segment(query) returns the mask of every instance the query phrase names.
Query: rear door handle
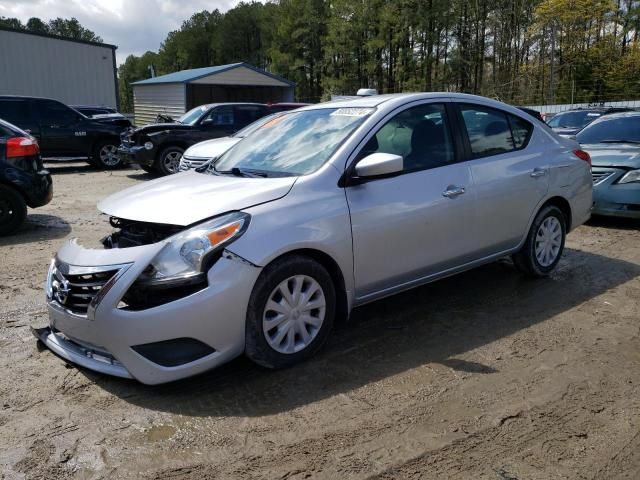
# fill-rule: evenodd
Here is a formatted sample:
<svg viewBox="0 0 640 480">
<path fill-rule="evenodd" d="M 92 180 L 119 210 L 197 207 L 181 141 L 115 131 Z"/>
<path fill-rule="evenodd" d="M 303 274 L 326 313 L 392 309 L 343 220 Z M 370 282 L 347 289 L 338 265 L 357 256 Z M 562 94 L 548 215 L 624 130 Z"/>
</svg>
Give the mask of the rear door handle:
<svg viewBox="0 0 640 480">
<path fill-rule="evenodd" d="M 455 198 L 465 193 L 466 191 L 464 187 L 457 186 L 453 185 L 449 185 L 446 189 L 442 194 L 444 197 L 451 198 Z"/>
<path fill-rule="evenodd" d="M 535 178 L 536 177 L 541 177 L 545 175 L 546 175 L 546 169 L 540 168 L 533 168 L 535 169 L 531 172 L 530 176 Z"/>
</svg>

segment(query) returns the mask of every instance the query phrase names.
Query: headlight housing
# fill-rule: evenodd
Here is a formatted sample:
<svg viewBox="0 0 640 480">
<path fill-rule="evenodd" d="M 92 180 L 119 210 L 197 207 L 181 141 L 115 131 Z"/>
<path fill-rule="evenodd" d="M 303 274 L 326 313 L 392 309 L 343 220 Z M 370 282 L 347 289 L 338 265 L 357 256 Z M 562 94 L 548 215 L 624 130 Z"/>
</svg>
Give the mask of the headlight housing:
<svg viewBox="0 0 640 480">
<path fill-rule="evenodd" d="M 168 238 L 164 247 L 156 256 L 139 279 L 142 284 L 159 286 L 163 285 L 170 286 L 201 282 L 213 262 L 226 246 L 240 237 L 248 228 L 250 220 L 250 215 L 243 212 L 233 212 L 202 223 Z"/>
<path fill-rule="evenodd" d="M 640 182 L 640 169 L 635 169 L 637 170 L 631 170 L 627 172 L 624 176 L 622 176 L 618 182 L 619 184 L 623 184 L 635 182 Z"/>
</svg>

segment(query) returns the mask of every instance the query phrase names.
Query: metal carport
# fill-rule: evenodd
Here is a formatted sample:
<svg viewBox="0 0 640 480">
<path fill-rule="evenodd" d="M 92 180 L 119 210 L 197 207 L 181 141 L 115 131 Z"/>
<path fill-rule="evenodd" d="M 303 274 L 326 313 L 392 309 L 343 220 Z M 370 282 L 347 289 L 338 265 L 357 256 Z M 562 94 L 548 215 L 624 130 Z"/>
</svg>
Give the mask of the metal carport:
<svg viewBox="0 0 640 480">
<path fill-rule="evenodd" d="M 226 65 L 215 66 L 181 71 L 133 83 L 134 97 L 135 123 L 141 125 L 153 122 L 158 114 L 164 114 L 176 118 L 192 108 L 203 104 L 221 102 L 257 102 L 264 103 L 293 102 L 295 83 L 243 62 Z"/>
</svg>

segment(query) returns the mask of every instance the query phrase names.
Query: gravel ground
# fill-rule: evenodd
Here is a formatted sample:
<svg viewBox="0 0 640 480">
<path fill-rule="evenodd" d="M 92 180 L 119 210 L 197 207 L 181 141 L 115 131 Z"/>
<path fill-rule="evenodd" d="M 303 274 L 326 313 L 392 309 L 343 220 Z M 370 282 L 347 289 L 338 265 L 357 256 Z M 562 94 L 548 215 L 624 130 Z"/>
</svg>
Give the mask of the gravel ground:
<svg viewBox="0 0 640 480">
<path fill-rule="evenodd" d="M 98 215 L 94 204 L 109 193 L 149 179 L 141 170 L 97 172 L 80 165 L 53 166 L 55 192 L 52 204 L 31 212 L 27 223 L 17 235 L 0 240 L 0 467 L 0 478 L 249 479 L 280 478 L 393 479 L 416 478 L 459 479 L 640 479 L 640 223 L 597 220 L 572 232 L 558 270 L 547 280 L 527 280 L 518 274 L 506 260 L 357 309 L 350 323 L 335 332 L 327 347 L 313 360 L 285 371 L 267 372 L 242 359 L 196 378 L 154 388 L 74 368 L 39 346 L 28 330 L 46 323 L 43 283 L 50 257 L 68 237 L 77 236 L 88 246 L 110 231 L 106 220 Z"/>
</svg>

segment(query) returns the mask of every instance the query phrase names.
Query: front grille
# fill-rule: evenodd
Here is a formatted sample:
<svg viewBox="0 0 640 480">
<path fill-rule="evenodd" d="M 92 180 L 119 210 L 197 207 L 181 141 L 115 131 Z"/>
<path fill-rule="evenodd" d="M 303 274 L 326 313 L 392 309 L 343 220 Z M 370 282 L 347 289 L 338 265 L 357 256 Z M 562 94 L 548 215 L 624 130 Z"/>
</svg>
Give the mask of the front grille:
<svg viewBox="0 0 640 480">
<path fill-rule="evenodd" d="M 119 270 L 113 270 L 95 271 L 96 269 L 87 268 L 71 267 L 64 264 L 60 264 L 53 267 L 50 280 L 51 290 L 51 299 L 67 310 L 77 315 L 86 315 L 91 302 L 104 286 Z"/>
<path fill-rule="evenodd" d="M 199 158 L 185 157 L 183 156 L 181 160 L 179 170 L 181 171 L 185 171 L 198 168 L 205 164 L 210 159 L 204 158 Z"/>
<path fill-rule="evenodd" d="M 615 173 L 615 171 L 605 170 L 600 170 L 598 171 L 592 171 L 592 175 L 593 183 L 597 184 L 604 181 L 609 178 L 609 177 Z"/>
</svg>

